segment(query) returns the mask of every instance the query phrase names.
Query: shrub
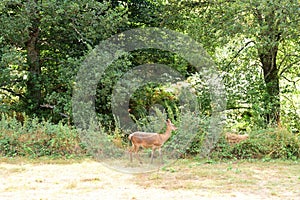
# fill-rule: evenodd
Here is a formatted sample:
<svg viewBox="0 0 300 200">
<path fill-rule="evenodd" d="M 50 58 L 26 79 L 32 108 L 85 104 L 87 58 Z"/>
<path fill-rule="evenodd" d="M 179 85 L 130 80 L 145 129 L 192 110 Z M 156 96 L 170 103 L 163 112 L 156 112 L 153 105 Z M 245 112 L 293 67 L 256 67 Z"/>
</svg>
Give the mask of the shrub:
<svg viewBox="0 0 300 200">
<path fill-rule="evenodd" d="M 28 156 L 32 157 L 51 156 L 68 156 L 76 154 L 81 154 L 85 153 L 85 149 L 81 148 L 81 144 L 76 130 L 72 127 L 70 127 L 61 123 L 53 124 L 48 121 L 40 121 L 36 118 L 32 119 L 25 118 L 22 123 L 18 121 L 15 117 L 9 117 L 5 115 L 2 115 L 0 121 L 0 155 L 13 157 L 14 156 Z"/>
<path fill-rule="evenodd" d="M 224 136 L 220 139 L 213 152 L 212 157 L 217 158 L 223 158 L 230 159 L 234 158 L 241 159 L 246 159 L 250 158 L 259 159 L 300 159 L 300 137 L 284 129 L 277 128 L 279 129 L 268 129 L 260 131 L 256 131 L 249 134 L 250 138 L 235 145 L 230 146 L 226 141 Z"/>
</svg>

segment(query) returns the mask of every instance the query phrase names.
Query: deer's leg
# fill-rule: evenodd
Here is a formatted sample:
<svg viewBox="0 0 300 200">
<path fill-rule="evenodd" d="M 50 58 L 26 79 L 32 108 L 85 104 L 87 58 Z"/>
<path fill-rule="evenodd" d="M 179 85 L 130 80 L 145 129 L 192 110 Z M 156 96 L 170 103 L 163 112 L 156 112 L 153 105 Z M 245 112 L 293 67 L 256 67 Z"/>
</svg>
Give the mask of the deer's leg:
<svg viewBox="0 0 300 200">
<path fill-rule="evenodd" d="M 151 163 L 150 161 L 151 165 L 153 163 L 153 159 L 155 150 L 154 146 L 152 149 L 151 156 Z"/>
<path fill-rule="evenodd" d="M 142 162 L 140 158 L 138 153 L 139 147 L 140 146 L 135 146 L 135 155 L 138 160 L 139 160 L 140 164 L 142 164 Z"/>
<path fill-rule="evenodd" d="M 132 155 L 134 148 L 134 144 L 132 144 L 132 148 L 129 150 L 130 156 L 130 162 L 132 162 L 133 161 L 132 156 Z"/>
<path fill-rule="evenodd" d="M 163 164 L 164 163 L 162 155 L 162 151 L 160 147 L 158 150 L 159 151 L 159 155 L 161 160 L 161 164 Z"/>
</svg>

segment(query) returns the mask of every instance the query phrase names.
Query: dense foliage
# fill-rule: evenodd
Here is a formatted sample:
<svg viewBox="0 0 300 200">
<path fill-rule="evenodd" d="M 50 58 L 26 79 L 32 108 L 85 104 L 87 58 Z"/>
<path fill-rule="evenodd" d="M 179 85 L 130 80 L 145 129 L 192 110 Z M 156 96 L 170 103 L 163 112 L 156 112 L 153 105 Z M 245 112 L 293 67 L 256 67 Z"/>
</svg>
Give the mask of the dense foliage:
<svg viewBox="0 0 300 200">
<path fill-rule="evenodd" d="M 81 144 L 73 124 L 71 99 L 77 73 L 81 63 L 99 42 L 117 33 L 134 28 L 152 27 L 167 28 L 184 33 L 201 43 L 215 62 L 225 84 L 227 99 L 225 131 L 250 134 L 250 139 L 235 146 L 228 146 L 222 137 L 214 151 L 218 157 L 231 158 L 259 158 L 268 156 L 272 158 L 299 158 L 300 104 L 300 8 L 298 0 L 269 1 L 265 0 L 220 1 L 144 0 L 114 0 L 108 1 L 86 0 L 65 1 L 55 0 L 2 0 L 0 6 L 0 113 L 3 114 L 0 120 L 0 153 L 7 156 L 26 155 L 36 156 L 51 155 L 67 155 L 76 153 Z M 206 83 L 191 64 L 179 56 L 169 52 L 155 49 L 147 49 L 131 52 L 112 63 L 97 86 L 95 105 L 97 116 L 103 127 L 113 139 L 118 139 L 123 147 L 128 133 L 119 129 L 116 119 L 112 114 L 112 95 L 113 87 L 122 76 L 136 66 L 148 63 L 158 63 L 170 66 L 181 74 L 197 96 L 197 105 L 202 114 L 195 117 L 181 112 L 176 85 L 149 83 L 135 91 L 130 100 L 128 112 L 137 123 L 152 125 L 149 118 L 154 105 L 161 105 L 166 111 L 168 117 L 179 124 L 198 123 L 201 127 L 196 132 L 194 140 L 187 149 L 187 154 L 196 154 L 200 152 L 207 125 L 207 120 L 211 115 L 210 95 Z M 176 144 L 170 143 L 166 148 L 176 150 Z M 190 129 L 182 127 L 182 135 Z"/>
<path fill-rule="evenodd" d="M 65 116 L 71 116 L 71 95 L 75 77 L 79 66 L 86 53 L 101 40 L 106 38 L 115 33 L 126 24 L 126 15 L 125 10 L 119 9 L 114 10 L 110 8 L 110 4 L 106 2 L 102 3 L 93 0 L 75 1 L 12 1 L 9 0 L 0 2 L 1 38 L 0 42 L 1 58 L 1 101 L 5 102 L 1 106 L 1 112 L 15 110 L 19 112 L 25 112 L 31 116 L 44 117 L 51 118 L 57 122 Z"/>
<path fill-rule="evenodd" d="M 299 1 L 238 1 L 234 2 L 228 1 L 181 1 L 173 0 L 167 7 L 166 16 L 164 22 L 170 27 L 178 30 L 185 31 L 194 38 L 201 42 L 212 55 L 220 68 L 224 73 L 224 77 L 228 98 L 228 109 L 237 109 L 242 108 L 251 114 L 250 120 L 255 120 L 254 124 L 262 127 L 268 124 L 278 124 L 287 120 L 284 118 L 292 115 L 299 119 L 299 21 Z M 292 128 L 298 129 L 299 125 L 293 126 Z"/>
</svg>

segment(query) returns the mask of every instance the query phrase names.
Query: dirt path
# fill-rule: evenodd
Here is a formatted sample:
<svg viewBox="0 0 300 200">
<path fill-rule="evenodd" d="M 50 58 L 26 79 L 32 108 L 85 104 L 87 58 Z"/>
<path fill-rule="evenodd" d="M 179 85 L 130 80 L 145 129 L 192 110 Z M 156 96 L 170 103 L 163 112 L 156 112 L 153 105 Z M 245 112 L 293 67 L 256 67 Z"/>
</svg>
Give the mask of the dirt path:
<svg viewBox="0 0 300 200">
<path fill-rule="evenodd" d="M 286 199 L 300 199 L 300 169 L 299 172 L 299 177 L 292 177 L 288 178 L 292 187 L 290 193 L 287 191 L 272 194 L 268 188 L 267 180 L 262 180 L 260 176 L 261 172 L 257 169 L 253 169 L 254 171 L 253 179 L 261 181 L 254 182 L 252 187 L 248 187 L 247 184 L 252 185 L 246 182 L 243 187 L 235 185 L 235 181 L 226 186 L 222 187 L 222 183 L 219 179 L 210 178 L 209 172 L 202 174 L 198 174 L 191 171 L 184 173 L 178 169 L 184 170 L 185 164 L 181 165 L 177 168 L 170 168 L 166 170 L 150 174 L 146 174 L 134 175 L 121 173 L 107 168 L 100 163 L 88 160 L 79 163 L 67 164 L 33 164 L 29 162 L 13 164 L 5 162 L 0 163 L 0 199 L 66 199 L 133 199 L 231 199 L 280 199 L 283 197 L 289 197 Z M 209 170 L 210 166 L 204 166 L 203 171 Z M 275 186 L 279 182 L 273 182 Z M 296 171 L 298 166 L 296 164 L 295 169 Z M 243 184 L 236 181 L 236 184 Z"/>
</svg>

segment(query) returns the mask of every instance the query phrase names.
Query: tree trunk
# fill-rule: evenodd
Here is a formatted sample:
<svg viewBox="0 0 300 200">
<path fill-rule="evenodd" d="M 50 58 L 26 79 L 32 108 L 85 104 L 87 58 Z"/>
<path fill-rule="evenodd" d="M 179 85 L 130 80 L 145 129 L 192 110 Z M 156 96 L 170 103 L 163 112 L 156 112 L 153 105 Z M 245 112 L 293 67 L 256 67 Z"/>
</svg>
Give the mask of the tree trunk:
<svg viewBox="0 0 300 200">
<path fill-rule="evenodd" d="M 263 11 L 256 8 L 254 14 L 259 22 L 261 31 L 259 37 L 259 43 L 258 54 L 262 65 L 265 84 L 266 96 L 264 100 L 265 118 L 267 124 L 275 124 L 280 125 L 280 99 L 279 76 L 279 70 L 276 64 L 279 43 L 281 39 L 281 33 L 279 29 L 279 21 L 275 21 L 275 8 L 271 7 L 268 9 Z"/>
<path fill-rule="evenodd" d="M 27 85 L 26 102 L 25 104 L 27 112 L 29 112 L 29 114 L 37 113 L 40 103 L 41 105 L 41 100 L 42 96 L 41 91 L 40 77 L 41 73 L 40 58 L 40 53 L 38 45 L 40 30 L 39 28 L 40 20 L 38 16 L 38 11 L 35 6 L 32 6 L 31 9 L 34 16 L 32 20 L 32 25 L 29 29 L 29 38 L 27 42 L 25 43 L 27 52 L 27 63 L 29 67 L 28 72 L 29 72 L 28 77 Z"/>
<path fill-rule="evenodd" d="M 276 123 L 278 126 L 280 123 L 280 93 L 279 82 L 278 69 L 276 65 L 277 47 L 273 47 L 270 51 L 262 53 L 259 54 L 262 65 L 263 71 L 264 79 L 266 86 L 265 86 L 267 97 L 266 95 L 264 105 L 265 107 L 265 115 L 266 123 L 269 124 Z"/>
</svg>

